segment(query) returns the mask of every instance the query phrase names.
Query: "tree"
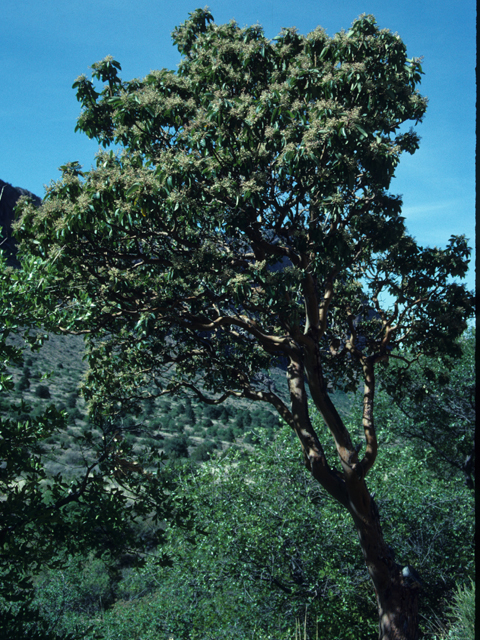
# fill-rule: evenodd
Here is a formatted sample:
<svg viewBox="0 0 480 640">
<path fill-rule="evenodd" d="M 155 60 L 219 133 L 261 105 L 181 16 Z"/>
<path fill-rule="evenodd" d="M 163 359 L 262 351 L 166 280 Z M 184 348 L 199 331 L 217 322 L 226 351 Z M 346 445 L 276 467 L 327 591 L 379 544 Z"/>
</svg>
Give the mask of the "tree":
<svg viewBox="0 0 480 640">
<path fill-rule="evenodd" d="M 52 328 L 86 335 L 90 368 L 86 392 L 91 403 L 110 413 L 135 404 L 155 386 L 158 394 L 187 393 L 215 405 L 230 397 L 270 403 L 297 434 L 307 467 L 326 492 L 351 515 L 377 596 L 381 639 L 418 637 L 418 587 L 408 582 L 382 534 L 378 510 L 365 481 L 375 464 L 378 448 L 374 419 L 375 371 L 396 358 L 406 366 L 422 354 L 459 356 L 458 339 L 473 311 L 472 295 L 452 279 L 466 275 L 470 250 L 464 237 L 452 237 L 446 249 L 422 247 L 406 232 L 400 198 L 387 192 L 402 152 L 414 153 L 419 143 L 417 134 L 405 125 L 423 120 L 427 102 L 416 90 L 422 71 L 420 59 L 408 59 L 400 37 L 377 27 L 373 16 L 361 16 L 348 32 L 329 38 L 320 27 L 304 37 L 289 28 L 269 42 L 258 25 L 241 30 L 234 22 L 217 26 L 208 10 L 197 10 L 172 35 L 183 58 L 177 71 L 161 70 L 126 83 L 119 78 L 120 63 L 109 57 L 93 65 L 93 81 L 81 75 L 74 84 L 83 109 L 76 127 L 106 147 L 115 144 L 117 149 L 99 152 L 94 169 L 84 173 L 75 161 L 62 167 L 63 178 L 49 187 L 40 213 L 24 199 L 17 227 L 24 269 L 30 273 L 30 282 L 46 282 L 38 317 Z M 353 390 L 364 380 L 362 437 L 348 430 L 330 397 L 331 389 Z M 327 457 L 319 432 L 312 425 L 306 386 L 335 443 L 337 460 Z M 263 372 L 275 365 L 285 366 L 290 402 L 289 407 Z M 94 79 L 106 84 L 97 92 Z"/>
</svg>

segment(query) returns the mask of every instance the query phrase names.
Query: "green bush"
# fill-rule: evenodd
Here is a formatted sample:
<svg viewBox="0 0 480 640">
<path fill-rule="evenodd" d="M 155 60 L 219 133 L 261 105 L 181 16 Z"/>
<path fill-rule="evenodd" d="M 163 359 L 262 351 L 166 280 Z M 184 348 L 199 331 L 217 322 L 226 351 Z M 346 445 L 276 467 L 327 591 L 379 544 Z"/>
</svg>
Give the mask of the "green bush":
<svg viewBox="0 0 480 640">
<path fill-rule="evenodd" d="M 158 422 L 158 423 L 155 428 L 165 431 L 169 432 L 174 430 L 175 428 L 175 421 L 167 415 L 168 416 L 162 416 L 162 417 Z"/>
<path fill-rule="evenodd" d="M 233 446 L 220 459 L 213 456 L 215 445 L 207 440 L 192 451 L 191 460 L 203 464 L 172 465 L 171 471 L 178 480 L 177 498 L 190 502 L 197 533 L 176 528 L 169 530 L 165 550 L 173 560 L 171 566 L 160 566 L 153 557 L 141 568 L 132 568 L 117 575 L 124 578 L 115 587 L 115 601 L 108 609 L 110 588 L 104 578 L 100 578 L 96 596 L 86 602 L 82 586 L 75 598 L 67 589 L 63 596 L 64 612 L 59 612 L 59 596 L 52 597 L 51 616 L 59 614 L 59 629 L 72 629 L 74 621 L 80 631 L 92 623 L 95 629 L 81 637 L 92 640 L 98 633 L 103 640 L 169 640 L 224 640 L 230 638 L 264 640 L 293 640 L 297 619 L 303 620 L 307 609 L 307 637 L 317 637 L 332 640 L 353 640 L 372 638 L 377 635 L 375 594 L 367 574 L 352 521 L 305 471 L 296 440 L 288 427 L 280 428 L 277 438 L 249 451 L 235 452 Z M 411 456 L 409 445 L 395 443 L 382 447 L 375 473 L 368 482 L 381 512 L 386 539 L 395 549 L 397 562 L 416 566 L 426 586 L 419 604 L 423 627 L 437 615 L 445 626 L 449 621 L 443 602 L 453 599 L 455 618 L 443 640 L 472 640 L 474 587 L 455 591 L 454 583 L 465 584 L 473 574 L 473 496 L 461 482 L 444 482 Z M 179 441 L 189 442 L 184 436 L 166 441 L 173 452 Z M 386 431 L 379 425 L 379 437 L 386 439 Z M 98 610 L 100 591 L 106 603 Z M 263 442 L 270 432 L 257 431 Z"/>
<path fill-rule="evenodd" d="M 101 611 L 114 601 L 114 584 L 110 578 L 103 561 L 93 556 L 85 557 L 80 555 L 69 558 L 62 569 L 45 571 L 37 581 L 36 588 L 35 605 L 40 609 L 43 619 L 48 623 L 51 630 L 55 630 L 59 637 L 73 630 L 85 615 L 87 619 Z"/>
<path fill-rule="evenodd" d="M 205 416 L 211 419 L 219 419 L 222 414 L 222 407 L 217 406 L 213 405 L 210 405 L 205 408 L 204 412 L 204 416 Z"/>
<path fill-rule="evenodd" d="M 172 459 L 187 458 L 189 454 L 188 451 L 188 447 L 190 443 L 188 438 L 184 435 L 181 435 L 170 438 L 165 441 L 164 450 L 167 455 Z"/>
<path fill-rule="evenodd" d="M 185 405 L 183 403 L 179 403 L 175 405 L 174 405 L 170 412 L 171 417 L 173 418 L 177 418 L 181 416 L 184 417 L 184 416 L 186 409 Z"/>
<path fill-rule="evenodd" d="M 42 385 L 38 385 L 35 391 L 35 395 L 38 397 L 42 399 L 47 399 L 51 398 L 49 387 L 46 385 L 40 384 Z"/>
<path fill-rule="evenodd" d="M 172 401 L 164 398 L 161 398 L 160 401 L 160 405 L 162 409 L 165 413 L 169 413 L 171 409 L 172 403 Z"/>
<path fill-rule="evenodd" d="M 78 394 L 75 390 L 67 396 L 66 403 L 67 407 L 71 408 L 75 408 L 77 402 Z"/>
<path fill-rule="evenodd" d="M 26 390 L 30 388 L 30 382 L 28 378 L 29 377 L 22 376 L 18 382 L 17 383 L 15 387 L 17 391 L 22 391 Z"/>
<path fill-rule="evenodd" d="M 221 412 L 219 416 L 219 421 L 225 424 L 228 422 L 230 417 L 228 412 L 225 406 L 223 406 L 221 410 Z"/>
<path fill-rule="evenodd" d="M 243 431 L 244 425 L 244 413 L 237 413 L 237 414 L 234 421 L 234 428 L 238 430 L 239 431 Z"/>
<path fill-rule="evenodd" d="M 204 441 L 194 449 L 191 455 L 191 459 L 198 462 L 208 461 L 212 456 L 216 448 L 216 444 L 210 441 Z"/>
<path fill-rule="evenodd" d="M 224 440 L 228 442 L 233 442 L 235 439 L 235 433 L 233 427 L 229 427 L 223 430 L 222 429 L 221 435 Z"/>
<path fill-rule="evenodd" d="M 196 421 L 195 413 L 194 412 L 192 407 L 191 402 L 186 404 L 185 417 L 186 421 L 190 423 L 191 425 L 195 425 Z"/>
<path fill-rule="evenodd" d="M 454 601 L 450 610 L 450 614 L 453 619 L 452 625 L 449 631 L 448 640 L 475 640 L 475 622 L 476 618 L 475 611 L 475 582 L 471 580 L 470 585 L 466 585 L 462 588 L 458 586 L 454 597 Z"/>
<path fill-rule="evenodd" d="M 137 423 L 134 417 L 130 415 L 128 415 L 122 418 L 122 426 L 124 430 L 129 431 L 133 430 L 137 427 Z"/>
<path fill-rule="evenodd" d="M 253 431 L 249 431 L 245 434 L 244 441 L 245 443 L 252 444 L 257 444 L 260 440 L 260 439 L 257 433 Z"/>
<path fill-rule="evenodd" d="M 152 415 L 155 410 L 155 398 L 147 398 L 144 402 L 143 408 L 146 415 Z"/>
<path fill-rule="evenodd" d="M 77 420 L 83 420 L 84 416 L 77 408 L 74 409 L 69 411 L 68 416 L 68 424 L 71 425 L 75 424 Z"/>
<path fill-rule="evenodd" d="M 215 425 L 211 425 L 213 426 L 208 427 L 206 431 L 207 435 L 210 437 L 216 437 L 219 432 L 219 427 Z"/>
</svg>

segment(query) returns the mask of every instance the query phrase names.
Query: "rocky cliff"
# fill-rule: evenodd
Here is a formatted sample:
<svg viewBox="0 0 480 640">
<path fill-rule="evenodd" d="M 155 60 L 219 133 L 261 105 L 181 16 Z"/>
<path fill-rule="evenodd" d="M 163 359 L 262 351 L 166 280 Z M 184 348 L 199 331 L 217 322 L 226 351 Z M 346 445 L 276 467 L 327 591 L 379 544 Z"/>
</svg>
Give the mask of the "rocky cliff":
<svg viewBox="0 0 480 640">
<path fill-rule="evenodd" d="M 0 179 L 0 246 L 7 255 L 7 263 L 13 265 L 17 263 L 15 258 L 16 250 L 15 242 L 12 236 L 11 227 L 14 217 L 14 209 L 18 199 L 22 196 L 29 196 L 38 207 L 42 202 L 40 198 L 27 190 L 18 187 L 14 187 L 10 184 Z"/>
</svg>

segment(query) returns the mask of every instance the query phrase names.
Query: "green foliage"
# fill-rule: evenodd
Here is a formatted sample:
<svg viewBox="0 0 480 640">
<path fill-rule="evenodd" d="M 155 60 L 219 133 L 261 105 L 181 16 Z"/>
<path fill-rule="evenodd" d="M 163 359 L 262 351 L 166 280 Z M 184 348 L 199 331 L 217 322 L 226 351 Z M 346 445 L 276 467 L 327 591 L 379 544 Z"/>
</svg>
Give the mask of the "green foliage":
<svg viewBox="0 0 480 640">
<path fill-rule="evenodd" d="M 475 640 L 475 623 L 476 619 L 475 602 L 475 583 L 472 579 L 470 585 L 466 585 L 462 588 L 458 587 L 454 597 L 454 602 L 451 606 L 451 614 L 454 619 L 453 624 L 448 636 L 453 640 Z"/>
<path fill-rule="evenodd" d="M 212 456 L 216 448 L 216 446 L 214 442 L 207 440 L 204 441 L 196 447 L 195 447 L 191 456 L 191 459 L 197 462 L 203 462 L 209 460 Z"/>
<path fill-rule="evenodd" d="M 186 404 L 185 413 L 185 417 L 188 422 L 192 425 L 195 425 L 196 421 L 195 413 L 194 412 L 192 407 L 191 402 L 187 403 Z"/>
<path fill-rule="evenodd" d="M 119 63 L 109 58 L 93 65 L 93 77 L 108 83 L 100 93 L 84 75 L 74 85 L 83 108 L 77 127 L 106 146 L 113 143 L 124 149 L 123 154 L 100 153 L 95 170 L 83 173 L 76 163 L 65 164 L 62 179 L 48 188 L 41 216 L 24 201 L 17 228 L 26 267 L 50 283 L 39 309 L 44 322 L 47 308 L 52 326 L 92 330 L 88 392 L 101 403 L 112 397 L 121 402 L 146 384 L 146 370 L 158 383 L 171 365 L 170 340 L 176 341 L 176 384 L 195 381 L 202 371 L 202 388 L 221 395 L 226 387 L 245 393 L 245 387 L 256 388 L 256 374 L 287 354 L 272 337 L 286 331 L 291 340 L 304 326 L 305 301 L 311 277 L 325 294 L 334 280 L 336 292 L 328 331 L 320 331 L 326 366 L 338 386 L 351 389 L 356 380 L 345 344 L 350 312 L 367 342 L 355 346 L 370 355 L 402 345 L 415 348 L 424 343 L 432 353 L 448 352 L 472 311 L 472 297 L 449 278 L 466 274 L 469 252 L 465 238 L 453 238 L 446 250 L 420 248 L 406 233 L 400 211 L 401 201 L 387 191 L 402 152 L 413 153 L 419 144 L 417 134 L 403 132 L 405 123 L 421 121 L 427 104 L 416 89 L 422 73 L 420 62 L 406 58 L 406 48 L 399 36 L 378 28 L 372 15 L 357 19 L 348 33 L 329 38 L 320 28 L 305 37 L 287 28 L 273 42 L 266 39 L 260 27 L 240 29 L 235 23 L 216 25 L 208 12 L 198 11 L 174 33 L 182 58 L 178 71 L 157 70 L 142 80 L 121 81 Z M 401 306 L 385 311 L 383 326 L 367 317 L 368 306 L 376 306 L 384 291 Z M 71 304 L 56 306 L 66 288 L 77 297 Z M 392 313 L 402 320 L 395 332 L 390 331 Z M 260 343 L 255 323 L 263 327 Z"/>
<path fill-rule="evenodd" d="M 66 403 L 69 408 L 75 408 L 76 406 L 78 394 L 77 392 L 73 392 L 68 395 Z"/>
<path fill-rule="evenodd" d="M 196 466 L 175 467 L 178 495 L 191 502 L 195 524 L 194 535 L 170 527 L 165 550 L 173 559 L 170 567 L 158 567 L 152 560 L 139 568 L 124 568 L 114 582 L 99 574 L 98 585 L 91 593 L 102 593 L 102 602 L 109 602 L 109 594 L 115 593 L 113 605 L 95 614 L 95 627 L 88 639 L 95 633 L 108 640 L 136 637 L 186 640 L 190 638 L 221 640 L 228 638 L 263 638 L 293 640 L 296 619 L 303 620 L 307 610 L 307 630 L 309 638 L 319 637 L 341 640 L 375 637 L 375 596 L 359 552 L 358 540 L 351 520 L 337 510 L 335 503 L 305 471 L 290 429 L 283 427 L 275 442 L 268 440 L 242 457 L 230 449 L 227 455 Z M 398 561 L 405 565 L 413 562 L 419 569 L 424 586 L 421 608 L 424 630 L 437 618 L 448 624 L 446 602 L 452 602 L 458 584 L 468 585 L 474 573 L 473 507 L 472 493 L 461 483 L 450 483 L 435 477 L 427 467 L 413 463 L 408 444 L 405 451 L 391 442 L 372 482 L 383 514 L 382 523 L 388 542 L 396 547 Z M 62 613 L 61 623 L 66 631 L 76 622 L 84 630 L 92 620 L 81 599 L 89 590 L 80 583 L 77 594 L 72 591 L 73 605 Z M 52 572 L 46 582 L 38 582 L 37 598 L 42 600 L 46 617 L 59 610 L 58 595 L 50 600 L 42 594 L 45 584 L 63 585 L 60 572 Z M 464 601 L 458 596 L 457 616 L 466 608 L 468 618 L 470 591 L 466 588 Z M 384 477 L 394 472 L 391 490 Z M 391 458 L 396 459 L 396 469 L 392 472 Z M 90 573 L 90 561 L 82 563 Z M 453 500 L 457 507 L 454 513 L 451 508 Z M 404 512 L 400 519 L 396 510 Z"/>
<path fill-rule="evenodd" d="M 165 441 L 164 449 L 166 454 L 172 459 L 185 458 L 189 456 L 188 448 L 189 444 L 189 440 L 184 434 L 179 436 L 170 438 Z"/>
<path fill-rule="evenodd" d="M 235 433 L 233 428 L 231 427 L 227 427 L 229 428 L 224 429 L 221 434 L 223 439 L 229 442 L 233 442 L 235 439 Z"/>
<path fill-rule="evenodd" d="M 407 365 L 402 361 L 391 361 L 388 368 L 384 369 L 379 376 L 380 387 L 386 390 L 378 393 L 376 399 L 376 421 L 378 425 L 389 425 L 390 438 L 397 437 L 412 443 L 412 454 L 422 464 L 426 464 L 444 479 L 463 477 L 470 488 L 474 488 L 475 472 L 475 411 L 476 395 L 475 328 L 469 328 L 459 340 L 463 355 L 443 362 L 440 358 L 419 357 Z M 399 378 L 403 383 L 398 385 Z"/>
<path fill-rule="evenodd" d="M 475 640 L 476 636 L 475 631 L 476 614 L 475 601 L 475 595 L 476 587 L 475 583 L 472 579 L 470 584 L 466 584 L 462 587 L 458 586 L 453 596 L 453 601 L 449 603 L 448 609 L 450 619 L 448 624 L 442 621 L 438 618 L 431 627 L 434 640 Z"/>
<path fill-rule="evenodd" d="M 77 555 L 66 558 L 61 569 L 51 570 L 43 572 L 36 581 L 36 595 L 34 603 L 39 609 L 43 618 L 55 629 L 58 635 L 69 631 L 58 621 L 70 617 L 69 613 L 82 614 L 88 617 L 93 617 L 113 602 L 114 598 L 111 581 L 107 570 L 108 566 L 108 559 L 104 560 L 90 556 Z"/>
<path fill-rule="evenodd" d="M 30 382 L 28 377 L 22 376 L 16 386 L 16 390 L 21 391 L 26 390 L 30 388 Z"/>
<path fill-rule="evenodd" d="M 44 603 L 34 599 L 34 584 L 39 572 L 53 568 L 69 571 L 68 555 L 92 552 L 102 554 L 107 550 L 113 560 L 128 550 L 141 563 L 147 542 L 136 534 L 135 524 L 137 519 L 151 517 L 151 538 L 157 545 L 162 537 L 162 523 L 173 517 L 179 522 L 188 521 L 188 508 L 180 501 L 172 502 L 172 482 L 162 473 L 162 465 L 157 456 L 145 456 L 144 463 L 151 473 L 146 473 L 127 445 L 118 436 L 118 429 L 113 421 L 94 417 L 91 428 L 77 435 L 79 452 L 70 452 L 78 466 L 76 475 L 72 477 L 49 473 L 46 466 L 58 457 L 66 429 L 65 416 L 52 405 L 34 411 L 24 402 L 15 402 L 12 395 L 13 381 L 7 365 L 20 365 L 27 345 L 37 351 L 45 337 L 25 328 L 31 325 L 31 310 L 35 305 L 35 296 L 29 297 L 24 272 L 6 268 L 0 251 L 0 391 L 6 399 L 7 415 L 0 416 L 0 637 L 11 640 L 69 638 L 69 633 L 56 633 L 56 614 L 44 616 Z M 57 609 L 61 606 L 53 596 L 47 598 Z M 94 593 L 91 583 L 87 589 Z"/>
</svg>

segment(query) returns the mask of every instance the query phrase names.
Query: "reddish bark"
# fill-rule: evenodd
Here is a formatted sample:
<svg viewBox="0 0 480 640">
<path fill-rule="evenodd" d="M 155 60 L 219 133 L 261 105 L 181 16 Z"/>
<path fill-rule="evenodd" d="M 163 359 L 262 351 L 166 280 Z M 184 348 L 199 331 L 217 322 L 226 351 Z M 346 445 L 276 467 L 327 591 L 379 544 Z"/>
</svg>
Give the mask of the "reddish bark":
<svg viewBox="0 0 480 640">
<path fill-rule="evenodd" d="M 364 362 L 365 385 L 363 421 L 367 447 L 364 457 L 360 460 L 349 433 L 327 393 L 318 358 L 307 358 L 309 388 L 316 405 L 334 438 L 342 468 L 341 472 L 329 466 L 321 444 L 310 421 L 305 384 L 305 373 L 302 359 L 292 354 L 287 372 L 292 406 L 289 422 L 300 440 L 307 468 L 328 493 L 347 509 L 354 521 L 367 568 L 376 592 L 379 618 L 379 640 L 418 640 L 418 585 L 407 581 L 402 572 L 402 567 L 395 562 L 394 552 L 384 540 L 378 509 L 366 486 L 365 475 L 374 466 L 377 450 L 377 444 L 373 418 L 373 404 L 375 385 L 372 360 Z"/>
</svg>

